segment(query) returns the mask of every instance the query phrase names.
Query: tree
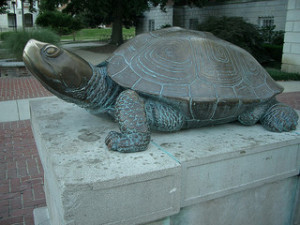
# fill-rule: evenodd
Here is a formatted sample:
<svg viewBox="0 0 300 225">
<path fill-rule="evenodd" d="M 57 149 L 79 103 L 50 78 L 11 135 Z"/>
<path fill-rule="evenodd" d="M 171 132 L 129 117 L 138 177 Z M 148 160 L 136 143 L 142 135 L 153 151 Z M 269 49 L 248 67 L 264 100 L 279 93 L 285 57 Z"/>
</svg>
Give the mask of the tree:
<svg viewBox="0 0 300 225">
<path fill-rule="evenodd" d="M 6 0 L 0 0 L 0 14 L 5 14 L 7 9 L 7 4 Z"/>
<path fill-rule="evenodd" d="M 140 1 L 132 0 L 113 0 L 115 1 L 107 0 L 69 0 L 71 1 L 63 0 L 42 0 L 42 6 L 47 6 L 48 9 L 57 7 L 61 3 L 67 4 L 67 8 L 63 11 L 73 14 L 71 15 L 77 15 L 81 14 L 85 15 L 89 15 L 89 18 L 94 18 L 96 19 L 91 21 L 98 21 L 98 24 L 103 23 L 112 23 L 113 27 L 112 28 L 111 43 L 119 45 L 123 42 L 122 31 L 123 26 L 127 27 L 135 25 L 138 19 L 142 14 L 144 12 L 150 8 L 150 3 L 154 6 L 160 5 L 160 8 L 164 11 L 167 4 L 169 0 L 138 0 Z M 185 4 L 190 5 L 194 5 L 198 7 L 202 7 L 209 0 L 173 0 L 174 4 L 182 5 Z"/>
<path fill-rule="evenodd" d="M 37 16 L 36 24 L 42 27 L 46 27 L 50 28 L 60 35 L 75 33 L 75 31 L 79 30 L 83 27 L 81 21 L 75 17 L 73 17 L 70 15 L 57 11 L 42 11 L 44 12 L 40 13 L 38 17 Z M 73 35 L 73 40 L 75 37 L 75 35 Z"/>
</svg>

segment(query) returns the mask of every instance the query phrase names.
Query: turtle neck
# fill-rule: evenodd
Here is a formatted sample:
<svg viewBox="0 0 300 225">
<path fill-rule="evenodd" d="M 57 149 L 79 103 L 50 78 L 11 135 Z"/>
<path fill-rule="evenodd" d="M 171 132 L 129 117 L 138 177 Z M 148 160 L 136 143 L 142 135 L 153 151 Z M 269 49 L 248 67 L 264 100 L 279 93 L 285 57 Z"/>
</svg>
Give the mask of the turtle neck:
<svg viewBox="0 0 300 225">
<path fill-rule="evenodd" d="M 107 74 L 107 63 L 106 61 L 96 66 L 90 65 L 93 70 L 93 74 L 87 85 L 85 89 L 86 95 L 86 104 L 82 104 L 81 106 L 93 114 L 100 114 L 107 113 L 114 116 L 114 107 L 116 99 L 120 93 L 123 89 L 110 78 Z"/>
</svg>

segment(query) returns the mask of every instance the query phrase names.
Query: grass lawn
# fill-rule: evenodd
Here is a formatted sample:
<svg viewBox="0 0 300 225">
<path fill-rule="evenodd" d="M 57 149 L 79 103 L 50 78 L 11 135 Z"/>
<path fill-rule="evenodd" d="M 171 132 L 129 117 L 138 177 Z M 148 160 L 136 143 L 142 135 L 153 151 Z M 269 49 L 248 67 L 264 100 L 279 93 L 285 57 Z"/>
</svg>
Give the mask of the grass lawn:
<svg viewBox="0 0 300 225">
<path fill-rule="evenodd" d="M 75 41 L 86 41 L 84 40 L 92 41 L 90 40 L 99 41 L 105 41 L 109 40 L 111 35 L 112 29 L 110 28 L 103 28 L 99 29 L 83 29 L 75 33 Z M 129 29 L 123 28 L 123 38 L 126 40 L 131 38 L 135 36 L 135 28 L 131 28 Z M 73 35 L 71 34 L 69 35 L 65 35 L 61 36 L 61 41 L 73 41 Z"/>
</svg>

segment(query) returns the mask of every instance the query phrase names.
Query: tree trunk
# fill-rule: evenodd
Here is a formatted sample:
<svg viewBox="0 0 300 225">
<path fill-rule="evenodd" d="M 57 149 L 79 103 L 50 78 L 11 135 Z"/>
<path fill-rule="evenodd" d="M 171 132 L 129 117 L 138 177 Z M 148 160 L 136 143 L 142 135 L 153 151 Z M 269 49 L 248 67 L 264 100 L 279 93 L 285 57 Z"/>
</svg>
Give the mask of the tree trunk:
<svg viewBox="0 0 300 225">
<path fill-rule="evenodd" d="M 24 0 L 21 0 L 21 5 L 22 19 L 22 26 L 24 32 L 25 30 L 25 22 L 24 7 Z"/>
<path fill-rule="evenodd" d="M 116 0 L 116 7 L 114 8 L 113 17 L 113 24 L 112 29 L 111 42 L 109 43 L 116 45 L 121 45 L 123 42 L 122 24 L 123 11 L 122 4 L 122 0 L 118 0 L 117 2 Z"/>
</svg>

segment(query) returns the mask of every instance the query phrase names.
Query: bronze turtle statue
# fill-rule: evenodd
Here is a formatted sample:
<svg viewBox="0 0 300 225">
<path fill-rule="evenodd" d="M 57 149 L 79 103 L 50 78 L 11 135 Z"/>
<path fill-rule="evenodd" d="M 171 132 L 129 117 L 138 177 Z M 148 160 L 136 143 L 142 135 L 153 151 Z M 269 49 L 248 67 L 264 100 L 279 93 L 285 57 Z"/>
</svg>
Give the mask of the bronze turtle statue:
<svg viewBox="0 0 300 225">
<path fill-rule="evenodd" d="M 25 64 L 32 73 L 46 88 L 59 97 L 69 102 L 73 102 L 95 114 L 108 114 L 114 117 L 119 124 L 120 132 L 111 131 L 106 138 L 105 142 L 109 149 L 121 152 L 136 152 L 146 150 L 150 140 L 150 131 L 155 130 L 172 132 L 184 129 L 227 123 L 237 120 L 244 125 L 253 125 L 259 121 L 266 130 L 278 132 L 295 130 L 299 116 L 292 108 L 276 101 L 275 96 L 284 90 L 276 83 L 256 60 L 246 51 L 209 33 L 173 27 L 139 35 L 121 46 L 104 62 L 95 67 L 78 56 L 51 44 L 30 40 L 25 47 L 23 56 Z"/>
</svg>

